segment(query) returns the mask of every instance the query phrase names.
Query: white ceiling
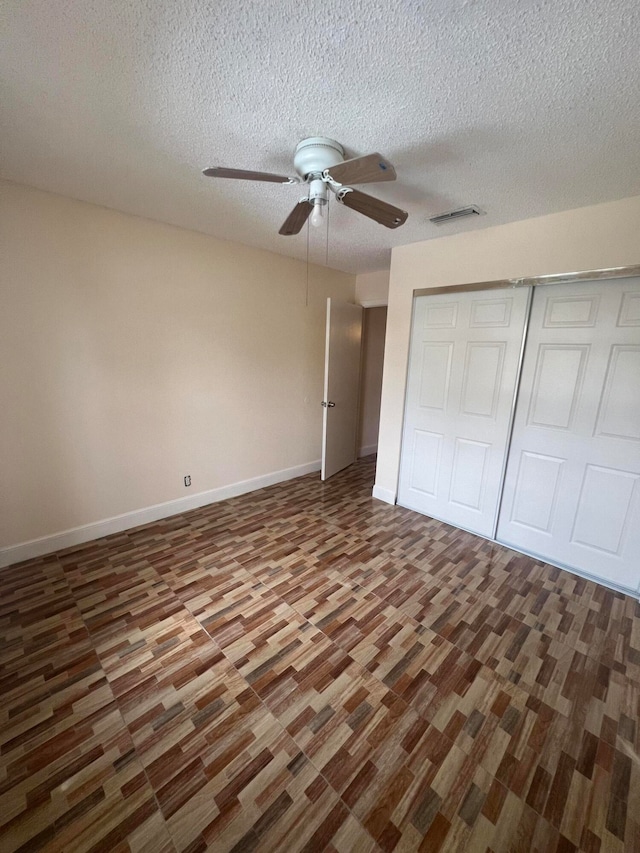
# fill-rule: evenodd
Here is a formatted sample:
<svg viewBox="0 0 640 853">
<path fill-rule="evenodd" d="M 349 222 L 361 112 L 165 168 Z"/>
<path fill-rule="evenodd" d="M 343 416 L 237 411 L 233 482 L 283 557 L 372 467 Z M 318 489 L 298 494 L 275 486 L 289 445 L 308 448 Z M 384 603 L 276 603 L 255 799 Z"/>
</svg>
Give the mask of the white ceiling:
<svg viewBox="0 0 640 853">
<path fill-rule="evenodd" d="M 300 187 L 218 180 L 202 177 L 201 168 L 217 165 L 291 173 L 294 144 L 308 135 L 326 135 L 341 141 L 350 157 L 379 150 L 396 165 L 398 181 L 362 188 L 410 211 L 407 224 L 393 232 L 334 203 L 330 221 L 329 265 L 355 273 L 387 267 L 394 246 L 640 193 L 640 49 L 640 3 L 636 0 L 323 0 L 15 0 L 5 0 L 0 13 L 3 46 L 0 52 L 4 115 L 0 144 L 1 176 L 19 182 L 304 259 L 307 233 L 283 238 L 276 231 L 301 194 Z M 427 217 L 467 203 L 477 203 L 487 215 L 450 226 L 433 226 Z M 311 259 L 325 262 L 325 233 L 312 231 Z"/>
</svg>

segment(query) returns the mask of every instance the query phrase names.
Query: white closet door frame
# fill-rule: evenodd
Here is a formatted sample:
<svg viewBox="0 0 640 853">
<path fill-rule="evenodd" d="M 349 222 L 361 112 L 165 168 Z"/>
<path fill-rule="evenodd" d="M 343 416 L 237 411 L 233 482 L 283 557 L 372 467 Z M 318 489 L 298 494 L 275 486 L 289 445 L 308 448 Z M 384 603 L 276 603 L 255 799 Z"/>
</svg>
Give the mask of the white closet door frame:
<svg viewBox="0 0 640 853">
<path fill-rule="evenodd" d="M 415 289 L 413 293 L 412 318 L 411 327 L 412 331 L 416 297 L 448 293 L 452 294 L 469 291 L 483 291 L 500 290 L 517 287 L 542 287 L 550 285 L 588 281 L 623 279 L 640 276 L 640 264 L 628 266 L 509 279 L 498 280 L 443 287 Z M 496 537 L 504 495 L 504 484 L 511 445 L 517 404 L 522 374 L 523 359 L 527 341 L 529 320 L 533 303 L 532 297 L 529 302 L 527 318 L 525 324 L 520 359 L 509 428 L 509 433 L 502 474 L 501 490 L 495 525 L 492 535 L 483 537 L 500 544 Z M 546 558 L 541 558 L 552 565 L 598 582 L 607 587 L 640 597 L 640 591 L 619 585 L 605 579 L 599 579 L 576 568 L 556 563 Z M 399 458 L 402 459 L 404 440 L 404 421 L 406 416 L 407 394 L 408 386 L 405 392 L 402 439 Z M 541 560 L 538 555 L 530 553 L 513 545 L 504 546 Z M 397 474 L 399 481 L 401 465 Z M 406 370 L 408 379 L 409 363 Z M 396 486 L 397 494 L 399 482 Z"/>
</svg>

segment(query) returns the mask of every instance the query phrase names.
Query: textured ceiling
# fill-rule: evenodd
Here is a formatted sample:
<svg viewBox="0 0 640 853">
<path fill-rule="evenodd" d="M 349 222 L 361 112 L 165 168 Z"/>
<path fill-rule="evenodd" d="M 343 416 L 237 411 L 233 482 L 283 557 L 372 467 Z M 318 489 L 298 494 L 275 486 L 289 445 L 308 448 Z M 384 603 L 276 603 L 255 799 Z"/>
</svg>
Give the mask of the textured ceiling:
<svg viewBox="0 0 640 853">
<path fill-rule="evenodd" d="M 216 165 L 291 173 L 294 144 L 308 135 L 326 135 L 341 141 L 350 157 L 379 150 L 396 165 L 398 181 L 362 188 L 410 211 L 407 224 L 393 232 L 334 203 L 330 216 L 329 265 L 356 273 L 387 267 L 394 246 L 640 193 L 640 49 L 640 5 L 637 0 L 397 0 L 325 0 L 321 3 L 271 0 L 4 0 L 0 14 L 3 47 L 0 56 L 4 111 L 0 144 L 0 175 L 11 180 L 304 259 L 307 236 L 279 237 L 278 228 L 301 194 L 299 187 L 207 179 L 199 170 Z M 428 216 L 467 203 L 477 203 L 487 215 L 453 225 L 433 226 Z M 325 262 L 325 233 L 312 230 L 311 258 Z"/>
</svg>

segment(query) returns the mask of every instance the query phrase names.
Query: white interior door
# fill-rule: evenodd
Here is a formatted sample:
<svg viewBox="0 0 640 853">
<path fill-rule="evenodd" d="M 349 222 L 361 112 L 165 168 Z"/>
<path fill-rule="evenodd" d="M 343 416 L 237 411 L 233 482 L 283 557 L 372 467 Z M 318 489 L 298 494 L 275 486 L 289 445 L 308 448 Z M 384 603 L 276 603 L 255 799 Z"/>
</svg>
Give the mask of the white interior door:
<svg viewBox="0 0 640 853">
<path fill-rule="evenodd" d="M 640 278 L 623 280 L 538 287 L 534 298 L 498 532 L 499 540 L 568 568 L 572 567 L 627 589 L 638 589 L 640 578 Z"/>
<path fill-rule="evenodd" d="M 327 305 L 323 416 L 322 460 L 321 479 L 326 479 L 354 462 L 356 458 L 361 339 L 362 329 L 362 307 L 328 298 Z"/>
<path fill-rule="evenodd" d="M 398 499 L 403 506 L 488 537 L 494 536 L 516 384 L 520 360 L 530 287 L 502 291 L 460 292 L 419 297 L 415 299 Z"/>
</svg>

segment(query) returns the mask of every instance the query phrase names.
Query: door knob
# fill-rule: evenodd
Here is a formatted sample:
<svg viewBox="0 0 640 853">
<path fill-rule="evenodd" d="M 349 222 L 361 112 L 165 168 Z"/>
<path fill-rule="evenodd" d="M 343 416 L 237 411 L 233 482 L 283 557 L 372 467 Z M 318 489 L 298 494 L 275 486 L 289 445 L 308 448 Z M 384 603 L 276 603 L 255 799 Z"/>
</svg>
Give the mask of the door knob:
<svg viewBox="0 0 640 853">
<path fill-rule="evenodd" d="M 321 405 L 326 408 L 330 408 L 335 407 L 335 403 L 331 401 L 322 401 Z"/>
</svg>

